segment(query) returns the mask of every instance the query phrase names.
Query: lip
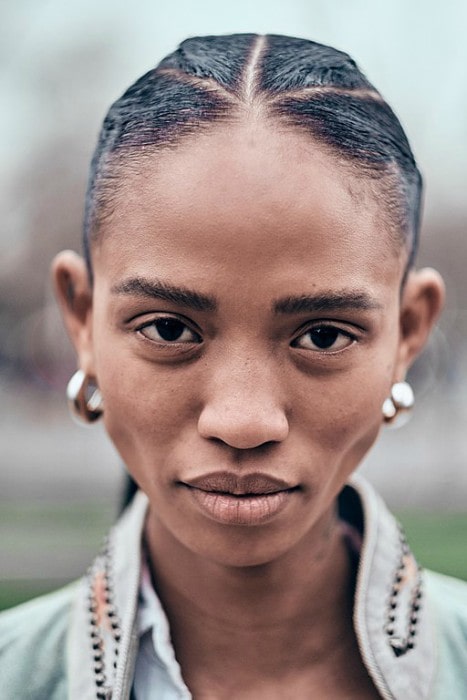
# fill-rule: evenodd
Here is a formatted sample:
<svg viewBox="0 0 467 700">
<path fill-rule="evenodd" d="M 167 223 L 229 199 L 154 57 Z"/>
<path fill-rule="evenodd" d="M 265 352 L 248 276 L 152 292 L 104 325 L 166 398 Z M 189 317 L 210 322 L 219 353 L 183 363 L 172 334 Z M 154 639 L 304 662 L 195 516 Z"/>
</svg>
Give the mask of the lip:
<svg viewBox="0 0 467 700">
<path fill-rule="evenodd" d="M 209 518 L 224 524 L 245 525 L 254 525 L 267 522 L 282 511 L 292 501 L 300 487 L 264 473 L 256 473 L 241 475 L 225 471 L 223 472 L 212 472 L 180 483 L 188 489 L 192 497 Z"/>
<path fill-rule="evenodd" d="M 233 472 L 225 471 L 219 471 L 206 474 L 181 483 L 204 491 L 228 494 L 238 496 L 271 494 L 291 489 L 296 488 L 296 484 L 292 484 L 285 481 L 261 472 L 239 475 Z"/>
</svg>

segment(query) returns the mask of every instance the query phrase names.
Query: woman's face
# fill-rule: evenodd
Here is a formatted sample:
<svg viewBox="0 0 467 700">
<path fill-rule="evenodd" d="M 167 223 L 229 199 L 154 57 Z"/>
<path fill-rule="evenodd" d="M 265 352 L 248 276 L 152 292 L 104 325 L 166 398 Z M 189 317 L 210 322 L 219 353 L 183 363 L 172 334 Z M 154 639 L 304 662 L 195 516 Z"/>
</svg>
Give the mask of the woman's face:
<svg viewBox="0 0 467 700">
<path fill-rule="evenodd" d="M 139 175 L 129 174 L 119 192 L 117 206 L 93 252 L 95 285 L 82 366 L 96 377 L 105 400 L 105 426 L 132 475 L 149 496 L 154 527 L 201 555 L 233 565 L 264 563 L 291 549 L 324 521 L 338 492 L 374 441 L 382 423 L 381 407 L 393 382 L 402 378 L 410 357 L 401 334 L 400 286 L 406 255 L 395 243 L 381 205 L 364 180 L 348 174 L 324 149 L 300 134 L 277 132 L 263 126 L 217 129 L 189 143 L 148 158 Z"/>
</svg>

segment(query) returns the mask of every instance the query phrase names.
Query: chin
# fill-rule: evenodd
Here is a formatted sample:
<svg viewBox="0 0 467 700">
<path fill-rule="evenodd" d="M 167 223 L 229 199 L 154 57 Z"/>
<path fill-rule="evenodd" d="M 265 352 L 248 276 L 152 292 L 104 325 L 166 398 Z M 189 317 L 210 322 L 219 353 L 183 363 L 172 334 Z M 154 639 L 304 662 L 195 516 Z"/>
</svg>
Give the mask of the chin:
<svg viewBox="0 0 467 700">
<path fill-rule="evenodd" d="M 271 564 L 281 559 L 298 545 L 297 527 L 287 528 L 286 532 L 283 525 L 280 529 L 267 527 L 254 528 L 235 526 L 226 528 L 222 532 L 208 533 L 206 528 L 202 534 L 196 539 L 192 537 L 183 543 L 194 555 L 208 560 L 215 564 L 226 567 L 239 569 L 261 567 Z M 294 534 L 293 538 L 286 535 L 291 532 Z"/>
<path fill-rule="evenodd" d="M 255 569 L 268 567 L 281 559 L 286 554 L 288 550 L 283 550 L 279 548 L 273 549 L 268 549 L 267 551 L 243 552 L 231 552 L 227 553 L 225 550 L 221 552 L 207 552 L 205 556 L 214 563 L 225 568 L 238 569 Z"/>
</svg>

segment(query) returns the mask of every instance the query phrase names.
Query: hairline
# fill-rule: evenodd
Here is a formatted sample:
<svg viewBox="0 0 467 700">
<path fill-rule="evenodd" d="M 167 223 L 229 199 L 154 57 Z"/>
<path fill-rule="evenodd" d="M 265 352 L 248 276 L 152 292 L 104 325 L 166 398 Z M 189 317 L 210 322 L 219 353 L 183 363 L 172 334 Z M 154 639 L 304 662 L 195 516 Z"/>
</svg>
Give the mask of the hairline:
<svg viewBox="0 0 467 700">
<path fill-rule="evenodd" d="M 113 196 L 118 197 L 121 193 L 121 181 L 133 164 L 137 165 L 139 175 L 142 165 L 158 156 L 163 160 L 165 153 L 178 150 L 205 136 L 209 137 L 213 130 L 222 131 L 228 125 L 250 124 L 244 108 L 228 115 L 231 118 L 212 121 L 200 122 L 195 130 L 182 134 L 178 134 L 176 138 L 157 144 L 121 147 L 107 154 L 106 167 L 113 171 L 112 180 Z M 303 136 L 307 140 L 331 158 L 337 168 L 347 175 L 355 182 L 362 182 L 370 197 L 377 198 L 377 193 L 373 186 L 382 187 L 387 177 L 395 177 L 403 181 L 403 175 L 398 164 L 393 161 L 382 165 L 377 169 L 366 166 L 363 162 L 344 155 L 336 148 L 298 124 L 271 114 L 261 115 L 263 123 L 271 123 L 277 129 Z M 412 249 L 415 245 L 414 236 L 404 232 L 387 210 L 387 205 L 377 206 L 384 214 L 384 219 L 395 251 L 404 250 L 407 256 L 406 276 L 411 267 Z M 112 225 L 112 217 L 115 210 L 110 210 L 108 201 L 105 211 L 101 204 L 99 217 L 103 217 L 86 232 L 87 251 L 86 260 L 90 282 L 93 278 L 92 250 L 106 232 L 99 230 Z M 104 180 L 104 188 L 106 178 L 96 178 L 97 194 L 103 183 L 98 180 Z M 353 188 L 349 188 L 350 196 L 355 199 Z M 92 193 L 95 207 L 96 193 Z M 259 118 L 255 109 L 255 119 Z"/>
</svg>

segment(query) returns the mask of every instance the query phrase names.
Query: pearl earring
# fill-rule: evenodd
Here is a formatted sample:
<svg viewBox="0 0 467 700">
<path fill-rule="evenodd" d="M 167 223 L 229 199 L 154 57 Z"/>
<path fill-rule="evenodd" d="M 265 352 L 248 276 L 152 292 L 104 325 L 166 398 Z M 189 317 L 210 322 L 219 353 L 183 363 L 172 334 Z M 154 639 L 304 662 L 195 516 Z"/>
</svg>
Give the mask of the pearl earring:
<svg viewBox="0 0 467 700">
<path fill-rule="evenodd" d="M 412 387 L 405 381 L 393 383 L 390 396 L 384 402 L 382 407 L 383 419 L 385 423 L 392 425 L 400 425 L 408 419 L 410 410 L 413 408 L 415 399 Z M 399 419 L 403 417 L 406 419 L 401 422 Z"/>
</svg>

